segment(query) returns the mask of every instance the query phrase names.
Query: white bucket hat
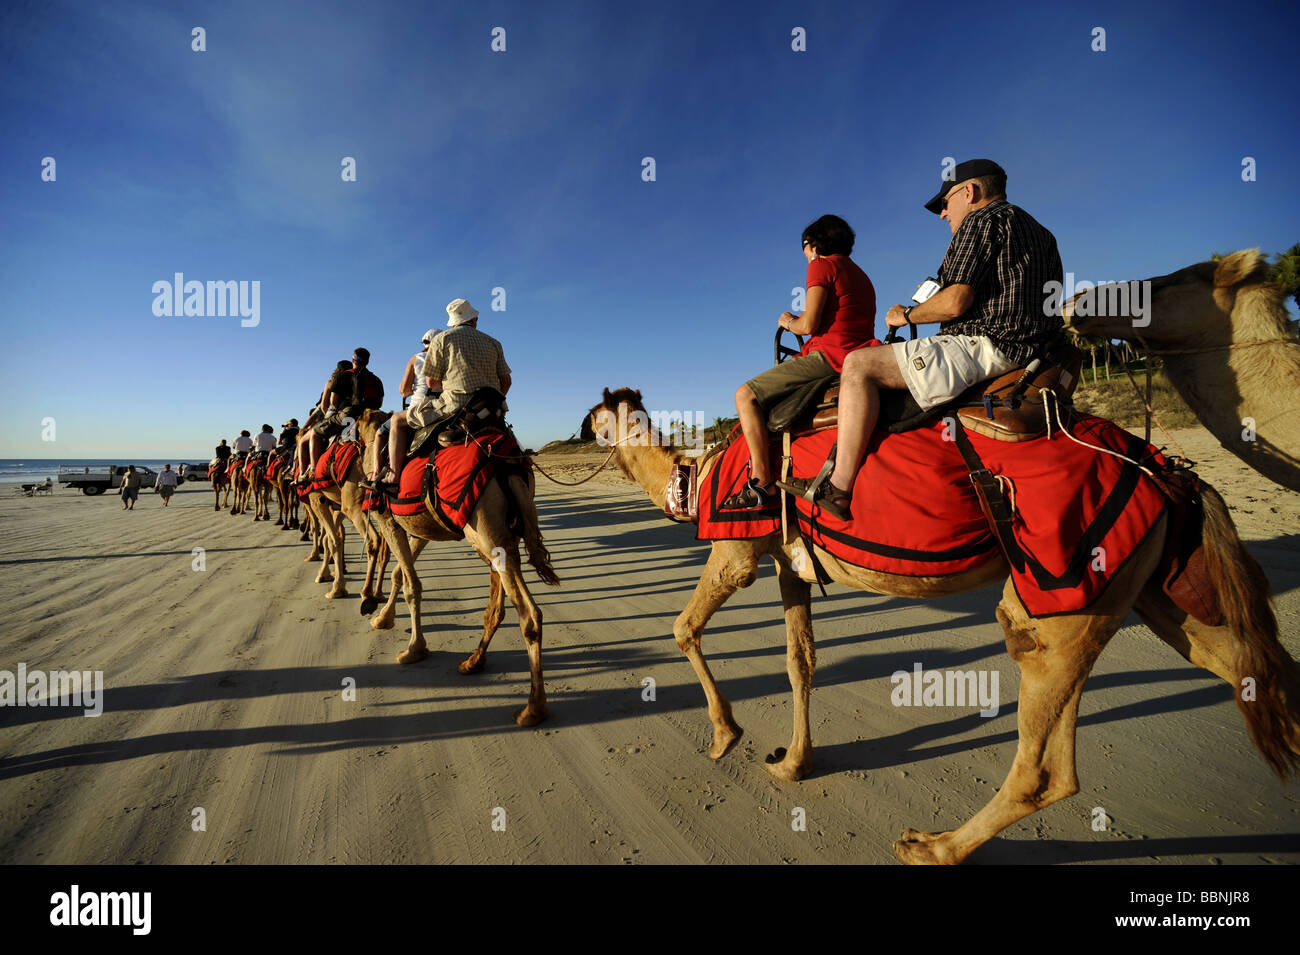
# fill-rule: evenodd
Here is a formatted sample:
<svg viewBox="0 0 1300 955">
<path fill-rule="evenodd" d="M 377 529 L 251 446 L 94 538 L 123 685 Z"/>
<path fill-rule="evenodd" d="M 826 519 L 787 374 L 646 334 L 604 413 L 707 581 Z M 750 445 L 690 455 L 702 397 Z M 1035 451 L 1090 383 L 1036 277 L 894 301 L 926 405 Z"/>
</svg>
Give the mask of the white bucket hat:
<svg viewBox="0 0 1300 955">
<path fill-rule="evenodd" d="M 436 335 L 440 333 L 438 329 L 430 328 L 424 335 L 422 339 L 422 343 L 427 346 L 431 344 Z"/>
<path fill-rule="evenodd" d="M 468 301 L 462 298 L 458 298 L 447 305 L 446 310 L 449 316 L 447 327 L 454 327 L 465 324 L 477 318 L 479 314 Z"/>
</svg>

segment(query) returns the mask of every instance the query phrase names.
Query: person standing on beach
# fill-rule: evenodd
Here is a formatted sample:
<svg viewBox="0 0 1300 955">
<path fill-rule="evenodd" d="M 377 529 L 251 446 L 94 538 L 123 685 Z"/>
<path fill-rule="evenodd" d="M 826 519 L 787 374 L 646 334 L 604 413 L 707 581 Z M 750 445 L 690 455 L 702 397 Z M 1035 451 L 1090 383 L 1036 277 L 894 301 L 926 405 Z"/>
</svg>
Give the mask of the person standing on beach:
<svg viewBox="0 0 1300 955">
<path fill-rule="evenodd" d="M 157 475 L 155 489 L 162 497 L 164 507 L 168 506 L 169 501 L 177 486 L 177 473 L 171 470 L 170 464 L 166 464 L 162 472 Z"/>
<path fill-rule="evenodd" d="M 133 466 L 128 466 L 128 469 L 122 480 L 120 493 L 123 501 L 123 509 L 133 510 L 135 502 L 138 498 L 139 489 L 143 481 Z"/>
</svg>

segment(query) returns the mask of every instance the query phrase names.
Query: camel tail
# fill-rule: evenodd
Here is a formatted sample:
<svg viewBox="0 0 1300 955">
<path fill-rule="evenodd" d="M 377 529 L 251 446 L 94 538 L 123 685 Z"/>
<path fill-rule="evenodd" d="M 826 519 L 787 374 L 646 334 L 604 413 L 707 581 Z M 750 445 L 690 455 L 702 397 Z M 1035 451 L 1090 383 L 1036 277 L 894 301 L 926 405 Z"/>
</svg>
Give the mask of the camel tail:
<svg viewBox="0 0 1300 955">
<path fill-rule="evenodd" d="M 551 559 L 541 534 L 539 517 L 535 506 L 531 474 L 526 478 L 519 475 L 512 475 L 509 479 L 509 486 L 516 503 L 523 526 L 523 539 L 530 564 L 543 582 L 552 586 L 558 586 L 561 582 L 551 563 Z"/>
<path fill-rule="evenodd" d="M 1270 587 L 1262 568 L 1243 546 L 1223 500 L 1212 487 L 1201 485 L 1204 516 L 1202 533 L 1208 574 L 1217 593 L 1225 622 L 1239 646 L 1242 685 L 1233 688 L 1237 703 L 1245 719 L 1251 738 L 1268 764 L 1283 779 L 1300 766 L 1300 670 L 1278 640 L 1277 622 L 1270 603 Z"/>
</svg>

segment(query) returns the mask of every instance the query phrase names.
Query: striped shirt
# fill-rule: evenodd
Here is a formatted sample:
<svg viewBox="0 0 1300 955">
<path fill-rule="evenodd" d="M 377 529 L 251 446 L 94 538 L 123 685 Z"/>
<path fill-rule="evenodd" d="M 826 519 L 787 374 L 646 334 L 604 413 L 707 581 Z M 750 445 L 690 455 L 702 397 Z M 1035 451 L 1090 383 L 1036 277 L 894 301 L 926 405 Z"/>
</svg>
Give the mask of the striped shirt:
<svg viewBox="0 0 1300 955">
<path fill-rule="evenodd" d="M 966 284 L 974 290 L 974 302 L 964 314 L 943 324 L 938 334 L 984 336 L 990 338 L 1001 353 L 1019 366 L 1030 362 L 1037 346 L 1048 340 L 1064 326 L 1061 317 L 1045 315 L 1043 305 L 1048 296 L 1047 282 L 1063 282 L 1062 265 L 1054 236 L 1023 210 L 999 198 L 984 207 L 968 214 L 953 236 L 938 274 L 939 285 Z"/>
</svg>

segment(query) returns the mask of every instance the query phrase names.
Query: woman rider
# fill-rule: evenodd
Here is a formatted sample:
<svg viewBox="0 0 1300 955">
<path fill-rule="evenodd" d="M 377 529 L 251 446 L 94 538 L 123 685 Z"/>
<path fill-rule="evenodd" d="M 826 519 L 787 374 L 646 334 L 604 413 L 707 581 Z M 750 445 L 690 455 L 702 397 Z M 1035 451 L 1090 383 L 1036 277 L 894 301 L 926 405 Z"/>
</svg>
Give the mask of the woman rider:
<svg viewBox="0 0 1300 955">
<path fill-rule="evenodd" d="M 808 262 L 805 308 L 800 316 L 784 311 L 777 320 L 780 327 L 808 337 L 799 355 L 771 368 L 742 385 L 734 395 L 741 425 L 750 453 L 751 477 L 741 491 L 720 504 L 723 509 L 776 510 L 778 503 L 767 426 L 767 413 L 781 400 L 809 382 L 840 373 L 846 354 L 874 341 L 875 293 L 870 279 L 850 257 L 856 235 L 844 219 L 828 213 L 809 225 L 802 234 L 803 252 Z"/>
</svg>

